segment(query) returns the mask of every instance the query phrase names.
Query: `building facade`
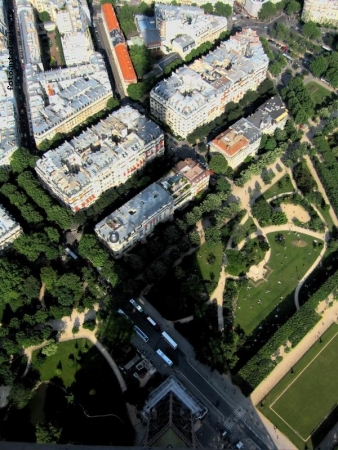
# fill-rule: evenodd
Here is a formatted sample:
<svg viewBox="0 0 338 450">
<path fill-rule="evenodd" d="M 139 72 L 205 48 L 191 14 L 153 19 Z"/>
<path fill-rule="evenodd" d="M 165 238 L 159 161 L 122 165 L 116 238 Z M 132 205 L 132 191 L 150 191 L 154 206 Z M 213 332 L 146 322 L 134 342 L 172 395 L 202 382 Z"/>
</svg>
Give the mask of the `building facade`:
<svg viewBox="0 0 338 450">
<path fill-rule="evenodd" d="M 183 161 L 178 162 L 171 171 L 162 178 L 159 182 L 174 198 L 174 206 L 175 210 L 183 207 L 197 195 L 208 187 L 211 172 L 203 169 L 200 164 L 190 158 L 188 158 Z"/>
<path fill-rule="evenodd" d="M 184 206 L 200 192 L 206 188 L 209 184 L 210 172 L 203 169 L 199 164 L 189 158 L 178 163 L 170 172 L 157 182 L 151 185 L 120 208 L 108 216 L 95 226 L 95 231 L 98 237 L 109 250 L 115 258 L 119 258 L 126 252 L 139 242 L 145 241 L 146 237 L 151 234 L 158 223 L 166 221 L 173 218 L 174 211 Z"/>
<path fill-rule="evenodd" d="M 128 95 L 127 90 L 128 86 L 131 84 L 137 83 L 137 77 L 131 60 L 126 42 L 118 21 L 113 6 L 110 4 L 106 3 L 101 6 L 104 28 L 106 34 L 110 45 L 110 51 L 118 71 L 119 75 L 125 95 Z"/>
<path fill-rule="evenodd" d="M 125 106 L 114 112 L 104 120 L 82 132 L 79 136 L 53 150 L 48 151 L 36 162 L 36 171 L 39 177 L 48 190 L 60 201 L 74 212 L 88 207 L 94 203 L 102 193 L 109 189 L 124 183 L 135 173 L 143 167 L 151 160 L 164 153 L 164 136 L 162 130 L 154 123 L 129 106 Z"/>
<path fill-rule="evenodd" d="M 31 131 L 38 146 L 44 141 L 52 140 L 57 133 L 69 133 L 88 118 L 105 108 L 108 100 L 112 95 L 112 90 L 103 57 L 100 53 L 95 53 L 89 50 L 85 62 L 68 67 L 45 71 L 42 62 L 33 8 L 31 4 L 25 0 L 17 0 L 17 11 L 24 57 L 24 87 L 27 103 L 27 112 Z"/>
<path fill-rule="evenodd" d="M 206 2 L 206 0 L 180 0 L 179 4 L 186 6 L 196 6 L 200 7 L 205 4 L 208 3 L 214 5 L 220 0 L 211 0 Z M 172 0 L 157 0 L 156 3 L 167 4 L 172 4 Z M 234 1 L 234 0 L 223 0 L 222 3 L 227 4 L 229 4 L 233 9 Z M 149 4 L 153 3 L 153 1 L 151 0 L 145 0 L 145 2 Z"/>
<path fill-rule="evenodd" d="M 329 24 L 334 26 L 338 26 L 338 0 L 305 0 L 304 3 L 302 13 L 302 19 L 304 22 L 313 21 L 317 23 L 325 24 Z"/>
<path fill-rule="evenodd" d="M 266 77 L 269 60 L 264 52 L 260 41 L 255 31 L 245 28 L 241 33 L 237 33 L 227 41 L 222 43 L 217 49 L 204 56 L 188 66 L 181 67 L 169 78 L 158 83 L 152 90 L 150 94 L 150 105 L 152 115 L 168 125 L 175 135 L 185 138 L 197 128 L 210 122 L 223 113 L 226 105 L 231 101 L 238 102 L 248 90 L 255 90 Z"/>
<path fill-rule="evenodd" d="M 14 14 L 9 15 L 12 19 L 8 29 L 5 17 L 3 0 L 0 3 L 0 166 L 9 166 L 12 155 L 19 146 L 17 111 L 15 100 L 13 93 L 14 85 L 14 74 L 13 35 L 12 29 L 14 22 Z"/>
<path fill-rule="evenodd" d="M 218 135 L 210 144 L 210 153 L 221 153 L 225 158 L 232 169 L 237 168 L 248 157 L 256 154 L 260 144 L 262 134 L 273 134 L 276 128 L 283 129 L 288 117 L 288 111 L 279 96 L 275 96 L 266 102 L 251 115 L 247 119 L 242 118 L 226 130 Z"/>
<path fill-rule="evenodd" d="M 178 52 L 183 58 L 194 48 L 208 41 L 213 42 L 218 38 L 221 33 L 227 30 L 227 18 L 204 14 L 204 9 L 193 6 L 178 6 L 159 4 L 155 4 L 155 18 L 156 26 L 161 38 L 161 47 L 163 52 L 167 53 L 173 50 Z"/>
<path fill-rule="evenodd" d="M 260 130 L 245 119 L 242 118 L 232 126 L 213 140 L 210 144 L 210 151 L 211 153 L 215 152 L 220 153 L 224 156 L 231 168 L 235 168 L 239 165 L 249 156 L 253 156 L 257 151 L 259 147 L 261 139 L 261 134 Z"/>
<path fill-rule="evenodd" d="M 159 183 L 153 183 L 128 202 L 101 221 L 95 227 L 95 232 L 100 240 L 116 258 L 121 257 L 123 253 L 132 248 L 136 243 L 144 241 L 148 235 L 152 233 L 156 225 L 161 222 L 167 221 L 173 217 L 174 209 L 174 199 Z"/>
<path fill-rule="evenodd" d="M 0 205 L 0 252 L 4 251 L 13 241 L 19 237 L 22 232 L 20 225 L 15 222 L 9 215 L 2 205 Z"/>
</svg>

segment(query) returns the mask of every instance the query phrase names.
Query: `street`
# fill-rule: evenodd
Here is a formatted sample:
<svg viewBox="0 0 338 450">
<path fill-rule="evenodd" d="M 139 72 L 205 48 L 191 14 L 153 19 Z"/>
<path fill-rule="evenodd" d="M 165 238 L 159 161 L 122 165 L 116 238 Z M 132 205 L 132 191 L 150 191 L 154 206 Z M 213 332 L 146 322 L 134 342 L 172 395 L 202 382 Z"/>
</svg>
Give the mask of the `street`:
<svg viewBox="0 0 338 450">
<path fill-rule="evenodd" d="M 228 430 L 227 438 L 235 445 L 240 439 L 244 444 L 244 449 L 275 449 L 276 447 L 254 409 L 249 399 L 246 398 L 232 382 L 228 375 L 222 375 L 198 362 L 195 358 L 193 348 L 185 338 L 176 331 L 172 323 L 164 319 L 149 303 L 145 298 L 141 297 L 138 301 L 144 310 L 144 314 L 140 314 L 133 307 L 125 309 L 132 321 L 148 336 L 149 340 L 146 344 L 137 334 L 133 340 L 133 345 L 137 348 L 151 361 L 158 371 L 164 375 L 175 375 L 208 409 L 208 414 L 197 434 L 198 438 L 204 446 L 212 448 L 219 448 L 222 443 L 221 431 Z M 178 343 L 178 349 L 172 349 L 161 336 L 161 332 L 152 327 L 146 319 L 147 315 L 151 316 L 163 331 L 167 331 L 170 336 Z M 155 352 L 159 347 L 174 363 L 172 367 L 167 366 Z"/>
</svg>

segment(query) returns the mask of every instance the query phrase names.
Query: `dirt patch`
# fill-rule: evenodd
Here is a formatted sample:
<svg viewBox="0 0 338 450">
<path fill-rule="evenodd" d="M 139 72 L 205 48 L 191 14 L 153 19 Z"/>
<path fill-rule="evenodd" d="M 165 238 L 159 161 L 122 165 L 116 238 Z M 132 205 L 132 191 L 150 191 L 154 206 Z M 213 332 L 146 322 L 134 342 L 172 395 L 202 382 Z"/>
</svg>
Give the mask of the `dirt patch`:
<svg viewBox="0 0 338 450">
<path fill-rule="evenodd" d="M 290 222 L 294 219 L 298 219 L 300 221 L 304 223 L 306 223 L 310 221 L 310 217 L 308 213 L 304 208 L 299 205 L 287 204 L 283 204 L 283 202 L 280 206 L 282 211 L 286 214 L 287 217 Z"/>
<path fill-rule="evenodd" d="M 291 244 L 297 247 L 306 247 L 308 245 L 305 241 L 301 240 L 294 240 L 290 242 L 293 243 Z"/>
</svg>

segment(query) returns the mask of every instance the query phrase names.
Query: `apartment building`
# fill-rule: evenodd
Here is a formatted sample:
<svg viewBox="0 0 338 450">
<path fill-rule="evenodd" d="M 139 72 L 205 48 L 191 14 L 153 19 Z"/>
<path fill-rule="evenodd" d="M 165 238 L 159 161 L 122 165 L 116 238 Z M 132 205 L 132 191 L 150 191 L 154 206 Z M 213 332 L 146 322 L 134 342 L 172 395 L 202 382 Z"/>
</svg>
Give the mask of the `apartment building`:
<svg viewBox="0 0 338 450">
<path fill-rule="evenodd" d="M 121 257 L 124 252 L 131 249 L 136 243 L 144 241 L 148 235 L 152 233 L 156 225 L 173 217 L 174 209 L 174 199 L 159 183 L 153 183 L 128 202 L 101 221 L 95 227 L 95 232 L 100 240 L 116 258 Z"/>
<path fill-rule="evenodd" d="M 83 4 L 86 0 L 66 0 L 62 9 L 56 12 L 56 21 L 58 29 L 60 33 L 63 51 L 67 67 L 88 62 L 90 55 L 94 53 L 94 48 L 90 33 L 89 26 L 91 22 L 88 18 Z"/>
<path fill-rule="evenodd" d="M 137 77 L 129 54 L 126 42 L 118 21 L 113 6 L 110 4 L 106 3 L 101 6 L 104 27 L 110 46 L 110 52 L 112 56 L 119 74 L 119 76 L 125 95 L 128 95 L 127 88 L 130 84 L 137 83 Z"/>
<path fill-rule="evenodd" d="M 200 7 L 205 4 L 208 3 L 214 5 L 220 0 L 212 0 L 208 1 L 204 0 L 180 0 L 179 4 L 186 6 L 196 6 Z M 172 4 L 172 0 L 156 0 L 156 3 L 167 4 Z M 223 0 L 222 3 L 227 4 L 229 4 L 233 9 L 234 1 L 234 0 Z M 143 0 L 146 2 L 144 3 L 152 4 L 154 0 Z"/>
<path fill-rule="evenodd" d="M 153 232 L 154 228 L 158 223 L 163 222 L 172 218 L 175 210 L 181 208 L 194 198 L 198 193 L 207 188 L 210 176 L 210 171 L 206 171 L 196 162 L 189 158 L 178 163 L 170 172 L 157 182 L 151 185 L 120 208 L 108 216 L 95 226 L 95 231 L 98 237 L 111 252 L 117 258 L 121 257 L 123 253 L 129 250 L 139 242 L 145 241 L 146 237 Z"/>
<path fill-rule="evenodd" d="M 4 13 L 4 5 L 2 0 L 0 0 L 0 166 L 9 166 L 12 155 L 18 147 L 18 137 L 17 116 L 15 100 L 13 93 L 14 79 L 14 71 L 12 41 L 11 32 L 8 32 L 7 25 Z"/>
<path fill-rule="evenodd" d="M 210 144 L 210 152 L 221 153 L 227 161 L 230 167 L 235 168 L 239 166 L 247 157 L 255 155 L 260 145 L 262 134 L 272 134 L 276 128 L 284 128 L 288 115 L 288 111 L 279 96 L 275 96 L 266 102 L 251 115 L 247 119 L 242 118 L 228 129 L 217 136 Z"/>
<path fill-rule="evenodd" d="M 210 122 L 223 113 L 226 105 L 231 101 L 238 102 L 248 90 L 255 90 L 266 77 L 269 60 L 264 52 L 260 41 L 255 31 L 245 28 L 241 33 L 237 33 L 227 41 L 222 43 L 217 49 L 200 58 L 188 66 L 181 67 L 167 79 L 160 82 L 153 88 L 150 94 L 150 105 L 152 115 L 168 125 L 174 134 L 185 138 L 197 128 Z"/>
<path fill-rule="evenodd" d="M 277 95 L 267 101 L 260 107 L 251 115 L 246 119 L 251 123 L 257 127 L 262 133 L 267 134 L 273 134 L 276 128 L 283 129 L 289 116 L 288 111 L 285 105 L 280 97 Z"/>
<path fill-rule="evenodd" d="M 0 205 L 0 252 L 4 251 L 13 241 L 19 237 L 22 231 L 20 225 L 13 220 L 9 215 L 2 205 Z"/>
<path fill-rule="evenodd" d="M 338 26 L 338 0 L 305 0 L 304 3 L 302 13 L 302 19 L 304 22 L 313 21 L 317 23 L 326 24 L 330 24 L 334 26 Z"/>
<path fill-rule="evenodd" d="M 214 139 L 210 144 L 210 152 L 221 153 L 228 162 L 228 164 L 231 168 L 235 168 L 239 165 L 249 156 L 255 155 L 259 147 L 262 135 L 259 129 L 247 120 L 242 118 L 229 128 Z"/>
<path fill-rule="evenodd" d="M 68 133 L 85 121 L 88 117 L 93 115 L 105 108 L 108 100 L 112 95 L 111 87 L 104 61 L 102 54 L 89 51 L 84 62 L 62 69 L 44 71 L 41 60 L 41 56 L 33 9 L 32 5 L 25 0 L 17 0 L 17 11 L 20 29 L 24 60 L 24 87 L 27 103 L 29 123 L 37 145 L 46 140 L 51 140 L 58 133 Z"/>
<path fill-rule="evenodd" d="M 164 154 L 164 136 L 162 130 L 153 122 L 129 106 L 125 106 L 109 115 L 105 120 L 101 120 L 98 124 L 87 129 L 77 137 L 46 153 L 36 163 L 36 172 L 46 188 L 63 204 L 75 212 L 90 206 L 107 190 L 126 182 L 133 175 L 155 157 Z"/>
<path fill-rule="evenodd" d="M 204 170 L 200 164 L 190 158 L 188 158 L 183 161 L 178 162 L 171 171 L 162 178 L 159 182 L 173 197 L 175 210 L 181 208 L 198 195 L 202 191 L 208 187 L 211 172 L 207 170 Z"/>
<path fill-rule="evenodd" d="M 191 50 L 191 49 L 197 47 L 207 41 L 214 42 L 222 32 L 227 30 L 227 18 L 204 14 L 204 9 L 193 6 L 178 6 L 159 4 L 155 4 L 155 18 L 156 26 L 161 38 L 161 47 L 164 52 L 177 51 L 183 59 Z M 189 44 L 184 44 L 187 39 Z"/>
<path fill-rule="evenodd" d="M 49 13 L 52 21 L 57 22 L 57 14 L 68 9 L 72 9 L 74 4 L 75 9 L 80 9 L 80 11 L 82 18 L 85 23 L 90 24 L 91 22 L 91 18 L 89 8 L 86 0 L 78 0 L 72 1 L 66 0 L 31 0 L 31 3 L 35 9 L 39 12 L 45 11 Z"/>
<path fill-rule="evenodd" d="M 30 2 L 26 0 L 17 0 L 17 14 L 19 23 L 19 27 L 21 36 L 22 48 L 23 56 L 25 64 L 31 64 L 37 66 L 39 71 L 43 71 L 43 66 L 41 56 L 41 49 L 39 41 L 38 34 L 35 21 L 34 11 Z"/>
</svg>

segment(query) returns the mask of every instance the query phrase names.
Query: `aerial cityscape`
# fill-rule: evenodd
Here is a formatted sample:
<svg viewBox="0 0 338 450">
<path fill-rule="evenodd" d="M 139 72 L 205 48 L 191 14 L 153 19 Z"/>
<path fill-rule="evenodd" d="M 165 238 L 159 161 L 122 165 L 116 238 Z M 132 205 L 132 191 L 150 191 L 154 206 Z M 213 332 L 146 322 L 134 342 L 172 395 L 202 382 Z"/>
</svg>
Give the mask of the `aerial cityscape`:
<svg viewBox="0 0 338 450">
<path fill-rule="evenodd" d="M 179 0 L 0 0 L 1 123 L 0 135 L 0 448 L 28 449 L 53 448 L 182 448 L 264 450 L 338 450 L 338 188 L 338 0 Z"/>
</svg>

